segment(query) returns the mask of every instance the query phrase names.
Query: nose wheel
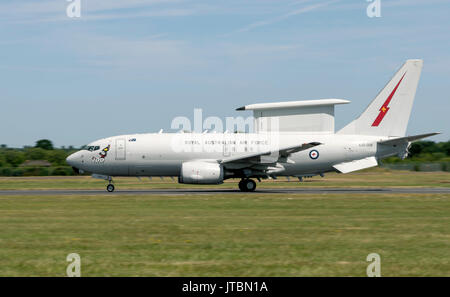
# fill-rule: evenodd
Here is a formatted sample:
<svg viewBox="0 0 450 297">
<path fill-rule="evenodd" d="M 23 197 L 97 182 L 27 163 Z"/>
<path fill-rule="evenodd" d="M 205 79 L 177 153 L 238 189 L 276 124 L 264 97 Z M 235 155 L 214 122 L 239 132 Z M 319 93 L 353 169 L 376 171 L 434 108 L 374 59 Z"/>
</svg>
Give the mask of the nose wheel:
<svg viewBox="0 0 450 297">
<path fill-rule="evenodd" d="M 107 185 L 106 189 L 108 192 L 112 192 L 116 189 L 115 188 L 112 182 L 112 178 L 110 177 L 108 177 L 109 184 Z"/>
<path fill-rule="evenodd" d="M 250 179 L 242 179 L 239 183 L 239 189 L 244 192 L 251 192 L 255 191 L 256 187 L 256 183 L 254 180 Z"/>
<path fill-rule="evenodd" d="M 116 189 L 115 188 L 113 184 L 108 184 L 110 185 L 107 185 L 106 189 L 108 192 L 112 192 Z"/>
</svg>

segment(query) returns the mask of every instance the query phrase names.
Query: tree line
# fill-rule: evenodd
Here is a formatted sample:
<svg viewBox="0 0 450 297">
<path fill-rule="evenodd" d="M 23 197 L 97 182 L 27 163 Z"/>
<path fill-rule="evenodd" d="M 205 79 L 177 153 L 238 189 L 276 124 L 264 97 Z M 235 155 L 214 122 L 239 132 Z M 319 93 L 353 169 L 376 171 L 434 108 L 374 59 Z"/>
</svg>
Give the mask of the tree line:
<svg viewBox="0 0 450 297">
<path fill-rule="evenodd" d="M 387 163 L 392 162 L 450 162 L 450 141 L 444 142 L 422 141 L 418 141 L 412 143 L 408 150 L 409 151 L 408 156 L 404 161 L 396 157 L 392 157 L 384 160 L 383 162 Z"/>
<path fill-rule="evenodd" d="M 50 140 L 42 139 L 43 140 L 38 140 L 34 146 L 25 146 L 22 148 L 9 148 L 5 145 L 0 145 L 0 176 L 19 176 L 48 175 L 73 175 L 74 173 L 71 167 L 65 161 L 68 155 L 80 149 L 72 146 L 67 147 L 55 148 Z M 42 161 L 40 162 L 31 162 L 29 161 Z"/>
</svg>

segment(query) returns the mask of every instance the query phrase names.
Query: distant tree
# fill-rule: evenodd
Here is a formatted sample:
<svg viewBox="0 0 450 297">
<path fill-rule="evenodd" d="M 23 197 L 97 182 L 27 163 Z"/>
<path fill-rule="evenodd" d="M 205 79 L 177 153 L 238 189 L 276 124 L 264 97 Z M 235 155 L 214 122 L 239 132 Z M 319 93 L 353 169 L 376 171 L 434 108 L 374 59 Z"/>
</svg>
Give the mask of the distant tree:
<svg viewBox="0 0 450 297">
<path fill-rule="evenodd" d="M 37 148 L 41 148 L 47 150 L 53 150 L 53 145 L 51 141 L 47 139 L 37 140 L 35 147 Z"/>
<path fill-rule="evenodd" d="M 4 157 L 6 162 L 15 167 L 16 167 L 21 164 L 25 161 L 25 154 L 22 152 L 14 150 L 6 150 L 8 151 L 4 152 Z"/>
<path fill-rule="evenodd" d="M 428 158 L 432 155 L 439 156 L 450 156 L 450 141 L 437 143 L 430 141 L 418 141 L 413 143 L 409 149 L 409 156 L 418 158 L 418 157 L 422 158 L 423 157 Z"/>
<path fill-rule="evenodd" d="M 433 149 L 436 144 L 434 142 L 430 141 L 419 141 L 412 143 L 410 148 L 409 149 L 409 156 L 411 157 L 415 157 L 421 154 L 422 153 L 429 153 L 434 152 L 434 149 Z"/>
<path fill-rule="evenodd" d="M 2 144 L 1 143 L 0 148 L 3 149 L 7 148 L 7 145 L 6 144 Z"/>
<path fill-rule="evenodd" d="M 55 149 L 57 150 L 54 150 L 50 153 L 47 154 L 47 160 L 53 164 L 51 165 L 62 166 L 67 166 L 65 159 L 67 158 L 68 154 L 64 150 L 60 149 Z"/>
<path fill-rule="evenodd" d="M 25 150 L 25 156 L 27 160 L 46 160 L 47 158 L 47 152 L 45 149 L 41 148 L 28 148 L 26 149 Z M 49 152 L 48 154 L 53 154 Z"/>
<path fill-rule="evenodd" d="M 450 141 L 446 141 L 448 142 L 443 142 L 442 145 L 443 152 L 446 153 L 447 156 L 450 156 Z"/>
</svg>

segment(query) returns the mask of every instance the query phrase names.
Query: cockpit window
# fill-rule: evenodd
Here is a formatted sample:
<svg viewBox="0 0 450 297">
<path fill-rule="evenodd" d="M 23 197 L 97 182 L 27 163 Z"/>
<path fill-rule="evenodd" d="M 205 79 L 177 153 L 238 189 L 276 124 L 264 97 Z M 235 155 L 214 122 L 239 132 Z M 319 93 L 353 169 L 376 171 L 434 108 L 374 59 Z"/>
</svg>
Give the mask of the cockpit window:
<svg viewBox="0 0 450 297">
<path fill-rule="evenodd" d="M 93 151 L 99 150 L 100 148 L 100 146 L 87 146 L 83 148 L 85 149 L 83 150 L 87 150 L 92 152 Z"/>
</svg>

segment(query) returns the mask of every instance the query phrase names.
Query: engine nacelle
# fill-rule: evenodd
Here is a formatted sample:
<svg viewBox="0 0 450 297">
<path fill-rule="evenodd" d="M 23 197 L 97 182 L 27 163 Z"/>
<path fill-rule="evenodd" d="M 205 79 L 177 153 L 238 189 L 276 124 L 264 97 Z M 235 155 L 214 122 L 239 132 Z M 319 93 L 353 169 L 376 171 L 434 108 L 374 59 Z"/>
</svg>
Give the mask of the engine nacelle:
<svg viewBox="0 0 450 297">
<path fill-rule="evenodd" d="M 181 163 L 182 165 L 180 175 L 178 179 L 179 183 L 190 184 L 219 184 L 223 183 L 224 177 L 224 172 L 223 168 L 220 164 L 211 162 L 195 161 Z"/>
</svg>

